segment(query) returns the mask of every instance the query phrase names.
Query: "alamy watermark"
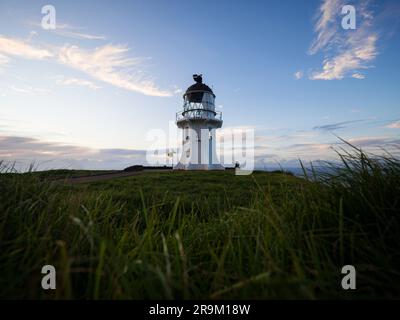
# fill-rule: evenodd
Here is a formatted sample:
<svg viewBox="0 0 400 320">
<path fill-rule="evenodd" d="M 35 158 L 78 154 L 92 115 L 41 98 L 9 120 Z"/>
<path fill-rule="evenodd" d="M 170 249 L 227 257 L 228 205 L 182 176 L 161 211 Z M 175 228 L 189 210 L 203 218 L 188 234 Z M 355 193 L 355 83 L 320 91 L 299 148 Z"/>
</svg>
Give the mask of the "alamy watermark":
<svg viewBox="0 0 400 320">
<path fill-rule="evenodd" d="M 348 290 L 350 289 L 355 290 L 356 288 L 356 270 L 354 266 L 352 265 L 346 265 L 342 267 L 341 273 L 346 275 L 342 278 L 341 285 L 344 290 Z"/>
<path fill-rule="evenodd" d="M 41 23 L 41 27 L 45 30 L 52 30 L 56 29 L 56 10 L 54 6 L 52 5 L 46 5 L 42 7 L 41 12 L 44 16 L 42 18 Z"/>
<path fill-rule="evenodd" d="M 352 29 L 352 30 L 356 29 L 356 10 L 354 6 L 350 5 L 346 5 L 342 7 L 341 14 L 345 16 L 342 18 L 341 25 L 344 30 Z"/>
<path fill-rule="evenodd" d="M 44 290 L 48 290 L 50 289 L 55 290 L 56 288 L 56 270 L 54 266 L 50 265 L 46 265 L 42 267 L 41 273 L 46 275 L 42 277 L 41 285 Z"/>
</svg>

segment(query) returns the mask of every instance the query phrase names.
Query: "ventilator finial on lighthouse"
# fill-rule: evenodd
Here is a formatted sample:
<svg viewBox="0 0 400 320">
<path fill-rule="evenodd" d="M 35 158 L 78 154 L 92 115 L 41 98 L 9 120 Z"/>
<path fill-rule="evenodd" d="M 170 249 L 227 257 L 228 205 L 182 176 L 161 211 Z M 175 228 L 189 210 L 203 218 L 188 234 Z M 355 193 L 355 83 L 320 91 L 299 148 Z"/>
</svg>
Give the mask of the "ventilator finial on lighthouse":
<svg viewBox="0 0 400 320">
<path fill-rule="evenodd" d="M 198 75 L 199 74 L 195 74 L 194 73 L 193 78 L 196 83 L 202 83 L 202 74 Z"/>
<path fill-rule="evenodd" d="M 182 144 L 181 148 L 182 152 L 179 163 L 173 169 L 194 170 L 224 170 L 224 167 L 219 163 L 216 152 L 216 136 L 215 138 L 216 129 L 221 128 L 222 124 L 222 113 L 215 110 L 215 95 L 209 86 L 203 83 L 202 74 L 194 74 L 193 78 L 196 83 L 192 85 L 188 88 L 183 96 L 183 110 L 176 114 L 176 123 L 178 128 L 182 129 Z"/>
</svg>

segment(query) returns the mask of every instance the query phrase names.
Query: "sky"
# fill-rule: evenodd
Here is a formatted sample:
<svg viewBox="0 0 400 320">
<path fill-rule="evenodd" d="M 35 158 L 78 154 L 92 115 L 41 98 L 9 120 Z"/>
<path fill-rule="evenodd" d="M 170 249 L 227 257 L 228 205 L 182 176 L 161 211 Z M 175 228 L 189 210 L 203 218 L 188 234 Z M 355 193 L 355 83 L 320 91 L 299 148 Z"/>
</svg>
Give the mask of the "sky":
<svg viewBox="0 0 400 320">
<path fill-rule="evenodd" d="M 1 0 L 0 5 L 0 160 L 13 163 L 22 170 L 34 162 L 39 169 L 61 168 L 78 169 L 121 169 L 132 164 L 146 164 L 146 151 L 153 145 L 148 133 L 154 130 L 168 131 L 183 103 L 182 94 L 193 83 L 192 74 L 201 72 L 205 83 L 214 89 L 217 109 L 223 113 L 223 127 L 218 133 L 220 137 L 230 130 L 250 128 L 255 130 L 255 167 L 298 166 L 298 158 L 305 161 L 334 160 L 336 155 L 333 149 L 341 146 L 340 137 L 369 152 L 378 153 L 384 149 L 398 155 L 400 142 L 400 92 L 399 88 L 400 54 L 400 2 L 396 0 L 345 1 L 341 0 L 213 1 L 172 0 L 168 1 L 15 1 Z M 42 7 L 50 4 L 56 9 L 56 29 L 42 28 Z M 355 8 L 356 29 L 342 29 L 342 7 L 349 4 Z"/>
</svg>

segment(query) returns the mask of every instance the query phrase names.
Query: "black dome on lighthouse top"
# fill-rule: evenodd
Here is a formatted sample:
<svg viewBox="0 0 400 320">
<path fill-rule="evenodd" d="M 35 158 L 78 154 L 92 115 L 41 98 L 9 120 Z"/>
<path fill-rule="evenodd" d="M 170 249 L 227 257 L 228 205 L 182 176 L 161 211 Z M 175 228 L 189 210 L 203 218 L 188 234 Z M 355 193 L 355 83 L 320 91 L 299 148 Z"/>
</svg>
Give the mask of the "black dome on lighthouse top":
<svg viewBox="0 0 400 320">
<path fill-rule="evenodd" d="M 213 94 L 213 92 L 211 88 L 206 85 L 202 83 L 196 83 L 192 85 L 186 90 L 186 94 L 192 91 L 201 91 L 208 92 Z"/>
<path fill-rule="evenodd" d="M 193 79 L 197 82 L 189 87 L 184 95 L 185 96 L 186 96 L 189 101 L 197 102 L 201 102 L 202 97 L 204 92 L 206 92 L 210 93 L 215 96 L 211 88 L 202 82 L 202 75 L 193 74 Z"/>
</svg>

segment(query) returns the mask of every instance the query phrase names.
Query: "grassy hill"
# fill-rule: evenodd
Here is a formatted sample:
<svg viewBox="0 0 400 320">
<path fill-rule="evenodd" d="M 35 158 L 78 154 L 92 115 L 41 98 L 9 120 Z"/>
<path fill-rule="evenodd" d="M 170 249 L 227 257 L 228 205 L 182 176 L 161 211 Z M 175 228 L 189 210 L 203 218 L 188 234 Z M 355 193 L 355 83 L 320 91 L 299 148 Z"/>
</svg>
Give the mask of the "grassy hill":
<svg viewBox="0 0 400 320">
<path fill-rule="evenodd" d="M 112 180 L 73 185 L 53 181 L 53 177 L 74 176 L 69 171 L 19 174 L 2 172 L 0 178 L 0 298 L 77 299 L 204 298 L 307 298 L 400 298 L 399 250 L 400 220 L 400 162 L 392 157 L 371 158 L 356 150 L 354 154 L 343 157 L 344 164 L 325 174 L 315 174 L 312 178 L 304 179 L 281 173 L 256 172 L 249 176 L 235 176 L 233 172 L 153 172 Z M 347 264 L 354 265 L 357 271 L 357 290 L 344 291 L 341 287 L 341 267 Z M 42 290 L 40 284 L 42 278 L 41 267 L 47 264 L 54 265 L 57 271 L 57 290 Z"/>
</svg>

